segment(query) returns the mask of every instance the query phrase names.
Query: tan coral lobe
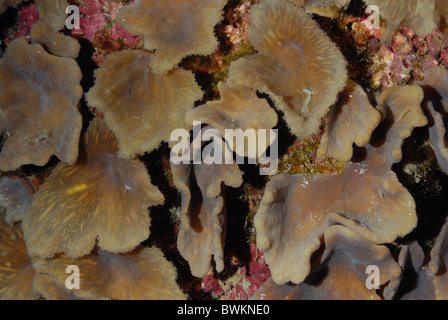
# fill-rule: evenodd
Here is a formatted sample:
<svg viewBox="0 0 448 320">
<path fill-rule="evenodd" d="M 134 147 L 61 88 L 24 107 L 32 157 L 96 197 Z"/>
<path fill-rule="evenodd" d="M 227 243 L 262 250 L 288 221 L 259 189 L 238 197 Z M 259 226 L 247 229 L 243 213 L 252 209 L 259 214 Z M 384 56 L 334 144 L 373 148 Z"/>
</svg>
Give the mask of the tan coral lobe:
<svg viewBox="0 0 448 320">
<path fill-rule="evenodd" d="M 425 37 L 429 35 L 437 26 L 435 19 L 436 0 L 408 0 L 404 1 L 400 0 L 364 0 L 367 6 L 374 5 L 378 7 L 381 18 L 385 20 L 386 24 L 386 29 L 382 36 L 382 41 L 387 41 L 391 39 L 395 31 L 403 27 L 408 27 L 417 33 L 418 36 Z"/>
<path fill-rule="evenodd" d="M 429 113 L 428 117 L 432 117 L 432 122 L 429 128 L 429 134 L 430 142 L 435 154 L 438 164 L 443 171 L 448 174 L 448 150 L 445 137 L 446 135 L 446 130 L 444 122 L 445 115 L 448 111 L 448 71 L 441 67 L 433 67 L 426 72 L 424 81 L 417 82 L 425 90 L 425 104 Z"/>
<path fill-rule="evenodd" d="M 33 291 L 32 283 L 35 273 L 31 263 L 31 260 L 27 253 L 27 249 L 19 226 L 15 225 L 11 227 L 6 223 L 4 217 L 0 213 L 0 300 L 34 300 L 39 298 L 39 295 Z"/>
<path fill-rule="evenodd" d="M 45 165 L 53 154 L 68 164 L 74 164 L 78 156 L 78 146 L 82 123 L 82 118 L 77 107 L 82 95 L 82 90 L 80 83 L 82 76 L 80 69 L 75 60 L 68 58 L 61 58 L 48 54 L 40 44 L 29 45 L 24 38 L 13 40 L 8 47 L 4 56 L 0 61 L 0 130 L 7 138 L 0 155 L 0 170 L 5 171 L 14 170 L 25 164 Z"/>
<path fill-rule="evenodd" d="M 250 129 L 257 133 L 257 139 L 263 136 L 258 136 L 259 130 L 266 130 L 267 138 L 264 142 L 265 147 L 264 150 L 257 150 L 260 155 L 272 144 L 274 137 L 268 136 L 269 130 L 275 127 L 278 122 L 278 117 L 275 111 L 269 105 L 266 99 L 259 99 L 254 90 L 247 88 L 241 89 L 228 87 L 224 82 L 220 82 L 217 86 L 221 97 L 219 101 L 210 101 L 187 112 L 186 117 L 187 124 L 191 124 L 195 121 L 199 121 L 210 125 L 220 131 L 222 137 L 226 138 L 226 130 L 236 130 L 240 129 L 243 131 Z M 245 145 L 246 149 L 243 153 L 236 149 L 236 139 L 232 139 L 234 148 L 231 148 L 242 156 L 248 156 L 249 143 Z"/>
<path fill-rule="evenodd" d="M 429 270 L 435 290 L 435 298 L 439 300 L 448 300 L 448 235 L 448 221 L 446 221 L 436 240 L 435 246 L 433 248 L 431 252 L 431 259 L 429 265 Z"/>
<path fill-rule="evenodd" d="M 37 10 L 39 14 L 39 21 L 44 23 L 51 28 L 52 31 L 57 32 L 64 28 L 66 20 L 66 9 L 68 5 L 67 0 L 35 0 Z"/>
<path fill-rule="evenodd" d="M 42 45 L 48 52 L 54 55 L 61 57 L 67 57 L 76 58 L 80 51 L 81 47 L 78 41 L 72 37 L 66 36 L 61 33 L 53 31 L 49 26 L 42 22 L 38 21 L 31 30 L 31 38 L 33 43 L 43 44 Z"/>
<path fill-rule="evenodd" d="M 224 138 L 225 129 L 240 129 L 244 130 L 249 129 L 270 129 L 276 126 L 278 121 L 278 116 L 265 99 L 258 98 L 255 91 L 246 88 L 242 89 L 230 88 L 224 82 L 220 82 L 217 87 L 221 97 L 219 101 L 210 101 L 189 111 L 186 116 L 187 123 L 191 123 L 194 121 L 199 121 L 210 125 L 214 128 L 218 129 Z"/>
<path fill-rule="evenodd" d="M 214 26 L 222 19 L 222 9 L 228 0 L 172 0 L 168 1 L 148 0 L 136 0 L 133 4 L 126 6 L 119 11 L 117 20 L 124 29 L 134 35 L 143 35 L 144 49 L 151 50 L 157 50 L 150 66 L 155 73 L 165 73 L 175 67 L 185 57 L 189 55 L 207 55 L 213 53 L 218 47 L 218 42 L 214 34 Z"/>
<path fill-rule="evenodd" d="M 403 246 L 398 257 L 398 263 L 403 271 L 400 277 L 391 281 L 385 288 L 383 293 L 385 300 L 435 300 L 435 289 L 432 278 L 430 274 L 425 267 L 425 253 L 416 240 Z M 402 280 L 409 276 L 412 277 L 412 286 L 407 285 Z M 406 281 L 409 281 L 409 277 Z"/>
<path fill-rule="evenodd" d="M 325 231 L 325 251 L 321 259 L 322 263 L 315 268 L 302 284 L 296 285 L 278 285 L 270 278 L 255 294 L 252 299 L 278 300 L 282 299 L 295 300 L 381 300 L 375 291 L 366 287 L 366 269 L 370 266 L 377 266 L 381 272 L 379 281 L 380 285 L 398 278 L 401 274 L 401 268 L 394 260 L 387 247 L 374 244 L 366 240 L 360 235 L 343 226 L 337 225 L 329 228 Z"/>
<path fill-rule="evenodd" d="M 36 293 L 38 293 L 47 300 L 71 300 L 108 300 L 108 299 L 91 294 L 85 291 L 74 290 L 74 293 L 66 287 L 65 283 L 61 284 L 56 278 L 48 274 L 40 273 L 41 274 L 36 274 L 33 280 L 33 288 Z M 67 273 L 66 276 L 70 276 Z"/>
<path fill-rule="evenodd" d="M 336 224 L 341 224 L 362 235 L 368 240 L 375 243 L 387 243 L 407 234 L 415 228 L 417 221 L 414 199 L 400 183 L 395 173 L 390 168 L 402 158 L 401 146 L 405 138 L 409 137 L 413 128 L 426 125 L 427 121 L 420 107 L 424 92 L 417 86 L 413 87 L 397 87 L 387 90 L 381 95 L 380 106 L 387 111 L 389 121 L 393 121 L 387 132 L 387 140 L 378 145 L 369 144 L 365 148 L 365 159 L 361 162 L 352 162 L 347 165 L 342 173 L 335 175 L 317 175 L 310 177 L 302 174 L 294 175 L 281 174 L 273 177 L 267 184 L 264 197 L 253 222 L 257 231 L 257 245 L 263 252 L 270 267 L 274 281 L 280 284 L 290 281 L 300 284 L 310 272 L 310 257 L 321 245 L 321 238 L 327 227 Z"/>
<path fill-rule="evenodd" d="M 73 295 L 79 299 L 102 299 L 125 300 L 183 300 L 188 297 L 180 290 L 176 282 L 177 275 L 174 266 L 166 260 L 159 248 L 143 248 L 139 247 L 133 252 L 125 254 L 115 254 L 105 251 L 101 251 L 79 259 L 71 259 L 64 255 L 51 259 L 33 259 L 33 265 L 38 274 L 37 283 L 35 280 L 35 287 L 46 299 L 62 299 L 66 297 L 73 299 Z M 76 265 L 80 272 L 80 289 L 67 292 L 65 285 L 67 278 L 66 267 Z M 41 278 L 41 275 L 49 275 L 45 278 Z"/>
<path fill-rule="evenodd" d="M 183 164 L 177 165 L 171 164 L 174 184 L 180 192 L 182 201 L 180 216 L 181 222 L 177 244 L 180 254 L 189 262 L 191 273 L 197 277 L 203 277 L 210 269 L 212 258 L 215 262 L 217 272 L 222 272 L 224 268 L 224 249 L 226 230 L 226 219 L 225 192 L 226 186 L 238 187 L 243 183 L 242 174 L 237 164 L 208 164 L 202 163 L 191 165 Z"/>
<path fill-rule="evenodd" d="M 372 134 L 381 120 L 381 114 L 371 105 L 367 96 L 362 87 L 350 80 L 337 103 L 332 107 L 325 125 L 322 136 L 320 146 L 317 152 L 317 157 L 322 158 L 327 158 L 332 157 L 340 161 L 349 161 L 353 155 L 353 143 L 360 147 L 365 146 L 370 140 Z"/>
<path fill-rule="evenodd" d="M 132 158 L 139 154 L 152 151 L 159 146 L 162 141 L 169 141 L 172 131 L 176 129 L 183 129 L 190 130 L 192 125 L 185 122 L 185 113 L 194 107 L 194 102 L 201 99 L 203 95 L 202 91 L 195 81 L 194 75 L 188 71 L 180 69 L 176 69 L 164 75 L 154 74 L 150 65 L 153 60 L 153 54 L 140 50 L 127 50 L 108 55 L 101 67 L 96 71 L 96 81 L 94 86 L 87 95 L 88 104 L 104 113 L 105 120 L 108 126 L 116 135 L 119 145 L 119 155 L 124 158 Z"/>
<path fill-rule="evenodd" d="M 284 112 L 284 117 L 292 132 L 300 138 L 318 132 L 322 119 L 336 100 L 338 93 L 344 88 L 347 78 L 345 60 L 336 46 L 303 9 L 287 1 L 262 0 L 259 4 L 253 6 L 249 20 L 248 39 L 259 53 L 239 59 L 230 65 L 228 85 L 234 87 L 249 87 L 270 94 L 279 109 Z"/>
<path fill-rule="evenodd" d="M 60 164 L 55 168 L 36 194 L 34 202 L 23 220 L 23 228 L 30 256 L 50 257 L 61 251 L 71 257 L 80 257 L 91 252 L 97 239 L 99 248 L 113 252 L 128 252 L 148 238 L 150 223 L 148 207 L 164 203 L 164 197 L 156 187 L 152 185 L 145 166 L 138 160 L 126 160 L 118 157 L 116 139 L 101 119 L 96 119 L 90 126 L 83 141 L 86 148 L 86 160 L 73 166 Z"/>
<path fill-rule="evenodd" d="M 424 252 L 416 240 L 411 243 L 404 246 L 399 255 L 399 264 L 404 270 L 404 274 L 399 278 L 393 281 L 385 290 L 385 296 L 387 299 L 404 300 L 448 300 L 448 275 L 447 271 L 448 261 L 448 222 L 446 221 L 439 233 L 431 250 L 429 262 Z M 413 286 L 408 286 L 406 276 L 413 277 Z"/>
</svg>

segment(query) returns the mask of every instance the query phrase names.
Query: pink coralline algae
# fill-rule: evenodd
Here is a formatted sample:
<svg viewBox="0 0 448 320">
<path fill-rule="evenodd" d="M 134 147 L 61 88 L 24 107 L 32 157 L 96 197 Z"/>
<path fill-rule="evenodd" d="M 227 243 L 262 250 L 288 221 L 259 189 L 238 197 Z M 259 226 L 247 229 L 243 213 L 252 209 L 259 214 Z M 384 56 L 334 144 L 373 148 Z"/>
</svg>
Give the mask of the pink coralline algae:
<svg viewBox="0 0 448 320">
<path fill-rule="evenodd" d="M 121 7 L 119 3 L 110 2 L 114 5 L 110 6 L 113 12 L 104 12 L 103 4 L 106 1 L 102 0 L 86 0 L 83 5 L 80 5 L 80 10 L 81 14 L 80 21 L 80 28 L 72 31 L 73 34 L 83 34 L 86 39 L 92 41 L 94 37 L 96 32 L 100 30 L 106 26 L 107 22 L 106 16 L 107 14 L 111 17 L 115 15 L 119 8 L 115 9 L 115 13 L 113 10 L 115 5 Z"/>
<path fill-rule="evenodd" d="M 30 33 L 31 29 L 35 23 L 39 20 L 39 15 L 36 9 L 35 3 L 31 3 L 23 7 L 19 14 L 19 34 L 23 37 L 29 41 L 30 41 Z"/>
<path fill-rule="evenodd" d="M 117 40 L 117 41 L 121 39 L 126 46 L 131 47 L 136 47 L 140 41 L 141 37 L 132 36 L 127 32 L 119 25 L 115 23 L 112 27 L 110 33 L 112 39 Z"/>
<path fill-rule="evenodd" d="M 419 80 L 423 79 L 424 73 L 432 67 L 444 63 L 441 59 L 441 53 L 448 48 L 448 38 L 437 30 L 427 37 L 423 38 L 416 36 L 412 30 L 404 28 L 403 31 L 396 35 L 393 40 L 391 45 L 381 48 L 376 57 L 375 62 L 379 64 L 380 68 L 384 65 L 385 74 L 380 76 L 381 72 L 374 72 L 373 77 L 373 82 L 374 86 L 379 86 L 383 88 L 389 87 L 395 84 L 406 84 L 413 80 Z"/>
<path fill-rule="evenodd" d="M 384 89 L 396 85 L 401 85 L 410 84 L 414 81 L 423 79 L 426 71 L 434 66 L 443 65 L 447 66 L 448 37 L 438 30 L 434 30 L 430 35 L 425 38 L 419 37 L 410 28 L 404 28 L 394 36 L 391 43 L 380 48 L 378 52 L 373 54 L 373 59 L 374 63 L 373 67 L 372 86 Z"/>
<path fill-rule="evenodd" d="M 87 0 L 79 5 L 81 15 L 80 20 L 80 29 L 72 29 L 72 34 L 77 37 L 81 36 L 93 43 L 96 49 L 96 53 L 93 59 L 100 65 L 107 54 L 120 51 L 125 47 L 134 48 L 138 48 L 142 37 L 134 36 L 128 33 L 115 22 L 116 16 L 120 8 L 122 8 L 125 2 L 100 0 Z"/>
<path fill-rule="evenodd" d="M 349 33 L 359 54 L 371 61 L 371 83 L 372 89 L 381 90 L 397 85 L 411 85 L 414 81 L 423 80 L 425 71 L 437 65 L 448 66 L 448 36 L 436 29 L 425 38 L 419 36 L 412 30 L 406 27 L 402 28 L 396 32 L 390 41 L 383 41 L 383 29 L 368 28 L 368 15 L 358 17 L 346 15 L 339 20 L 340 28 L 345 32 Z"/>
<path fill-rule="evenodd" d="M 215 297 L 226 300 L 247 300 L 257 291 L 266 280 L 270 278 L 270 272 L 262 254 L 257 248 L 255 244 L 250 244 L 250 255 L 251 259 L 248 265 L 241 264 L 235 257 L 230 264 L 238 268 L 232 276 L 226 279 L 217 279 L 213 273 L 211 272 L 204 277 L 202 281 L 202 288 L 205 292 L 210 293 Z"/>
<path fill-rule="evenodd" d="M 234 50 L 239 51 L 241 50 L 240 45 L 247 45 L 247 36 L 248 20 L 251 6 L 253 1 L 246 1 L 236 8 L 232 16 L 232 20 L 234 20 L 234 23 L 225 26 L 225 31 L 226 35 L 234 47 Z"/>
<path fill-rule="evenodd" d="M 346 33 L 350 29 L 353 39 L 357 46 L 362 48 L 367 46 L 367 44 L 375 43 L 380 41 L 382 36 L 382 29 L 368 28 L 368 19 L 367 15 L 360 17 L 356 17 L 348 15 L 341 18 L 341 23 Z"/>
</svg>

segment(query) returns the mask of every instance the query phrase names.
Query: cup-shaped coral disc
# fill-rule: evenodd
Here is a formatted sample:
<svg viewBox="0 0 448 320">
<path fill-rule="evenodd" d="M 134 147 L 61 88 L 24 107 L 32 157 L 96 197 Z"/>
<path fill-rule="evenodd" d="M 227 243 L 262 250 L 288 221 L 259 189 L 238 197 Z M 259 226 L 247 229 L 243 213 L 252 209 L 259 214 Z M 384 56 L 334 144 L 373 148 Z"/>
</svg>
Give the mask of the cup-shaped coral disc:
<svg viewBox="0 0 448 320">
<path fill-rule="evenodd" d="M 119 11 L 117 20 L 124 29 L 134 35 L 142 35 L 145 49 L 152 50 L 157 49 L 150 66 L 155 73 L 165 73 L 174 68 L 186 56 L 195 54 L 206 55 L 213 53 L 218 47 L 218 43 L 214 34 L 214 26 L 221 20 L 223 7 L 228 0 L 172 0 L 168 1 L 148 0 L 136 0 L 133 4 L 126 6 Z"/>
<path fill-rule="evenodd" d="M 116 153 L 111 152 L 116 146 L 116 141 L 110 139 L 113 134 L 100 135 L 99 133 L 108 131 L 103 120 L 94 120 L 86 135 L 87 162 L 71 166 L 59 164 L 36 194 L 35 200 L 23 221 L 24 233 L 30 255 L 48 257 L 62 251 L 72 258 L 88 254 L 93 248 L 97 238 L 99 247 L 110 252 L 126 252 L 132 250 L 149 236 L 150 221 L 148 207 L 164 203 L 164 197 L 156 187 L 152 185 L 145 166 L 139 160 L 127 160 L 119 158 Z"/>
<path fill-rule="evenodd" d="M 395 261 L 386 246 L 374 244 L 366 240 L 360 235 L 343 226 L 332 226 L 325 231 L 325 250 L 321 264 L 314 269 L 304 282 L 297 286 L 285 285 L 277 285 L 272 279 L 267 281 L 254 295 L 253 299 L 264 299 L 319 300 L 380 300 L 375 290 L 366 288 L 367 266 L 374 265 L 379 268 L 379 285 L 397 279 L 401 274 L 401 268 Z"/>
<path fill-rule="evenodd" d="M 364 0 L 367 6 L 374 5 L 378 7 L 381 19 L 386 21 L 386 29 L 382 36 L 382 41 L 387 41 L 391 39 L 396 30 L 402 27 L 409 27 L 421 37 L 427 37 L 437 26 L 435 19 L 436 15 L 435 9 L 436 7 L 436 0 L 409 0 L 405 1 L 399 0 Z"/>
<path fill-rule="evenodd" d="M 42 46 L 38 44 L 30 45 L 23 39 L 18 39 L 11 42 L 4 56 L 0 61 L 0 130 L 7 138 L 0 155 L 0 170 L 5 171 L 13 170 L 25 164 L 45 165 L 53 153 L 68 164 L 74 164 L 78 156 L 78 146 L 82 123 L 82 118 L 77 108 L 78 103 L 82 95 L 82 89 L 80 85 L 82 75 L 78 65 L 73 59 L 56 57 L 46 53 Z"/>
<path fill-rule="evenodd" d="M 387 121 L 391 122 L 384 135 L 387 139 L 380 145 L 367 145 L 365 159 L 361 162 L 353 162 L 347 165 L 342 173 L 335 175 L 318 175 L 311 177 L 304 175 L 280 175 L 273 177 L 267 185 L 264 197 L 253 222 L 257 231 L 257 244 L 264 253 L 271 270 L 274 281 L 281 284 L 290 281 L 300 284 L 310 272 L 310 257 L 321 245 L 321 237 L 327 227 L 336 224 L 341 224 L 362 235 L 369 241 L 377 243 L 387 243 L 407 234 L 415 228 L 417 221 L 414 199 L 401 184 L 390 167 L 402 158 L 401 147 L 404 139 L 410 136 L 413 128 L 426 125 L 427 121 L 420 107 L 424 94 L 418 86 L 394 88 L 384 91 L 380 98 L 380 106 L 388 115 Z"/>
<path fill-rule="evenodd" d="M 38 299 L 39 295 L 33 291 L 32 283 L 35 272 L 32 266 L 21 231 L 17 225 L 10 227 L 5 221 L 3 215 L 0 215 L 0 300 L 13 300 Z"/>
<path fill-rule="evenodd" d="M 237 60 L 230 66 L 228 84 L 233 87 L 250 87 L 270 94 L 285 115 L 285 120 L 293 133 L 301 137 L 317 132 L 321 124 L 322 119 L 336 100 L 338 93 L 344 88 L 347 78 L 345 60 L 336 46 L 307 14 L 304 9 L 286 1 L 265 0 L 253 6 L 249 19 L 248 38 L 259 53 Z"/>
<path fill-rule="evenodd" d="M 153 73 L 150 64 L 153 58 L 153 54 L 140 50 L 128 50 L 109 55 L 100 68 L 96 72 L 96 84 L 87 95 L 88 104 L 103 112 L 108 126 L 115 134 L 119 143 L 119 155 L 124 158 L 131 158 L 138 154 L 152 151 L 163 141 L 169 141 L 172 130 L 179 129 L 191 129 L 191 124 L 187 125 L 184 118 L 187 111 L 193 108 L 195 101 L 201 99 L 203 95 L 202 91 L 195 81 L 194 76 L 191 72 L 180 69 L 176 69 L 165 75 L 158 75 Z"/>
<path fill-rule="evenodd" d="M 174 266 L 166 260 L 162 252 L 157 248 L 138 248 L 133 252 L 125 254 L 114 254 L 104 251 L 77 259 L 71 259 L 63 255 L 52 259 L 33 259 L 33 265 L 38 273 L 38 279 L 35 283 L 35 289 L 48 299 L 60 299 L 70 294 L 64 290 L 67 277 L 66 268 L 75 264 L 79 269 L 80 275 L 80 288 L 71 292 L 76 298 L 93 299 L 138 300 L 179 300 L 186 299 L 186 295 L 180 290 L 176 282 L 177 275 Z M 53 280 L 40 278 L 41 274 L 49 275 Z"/>
</svg>

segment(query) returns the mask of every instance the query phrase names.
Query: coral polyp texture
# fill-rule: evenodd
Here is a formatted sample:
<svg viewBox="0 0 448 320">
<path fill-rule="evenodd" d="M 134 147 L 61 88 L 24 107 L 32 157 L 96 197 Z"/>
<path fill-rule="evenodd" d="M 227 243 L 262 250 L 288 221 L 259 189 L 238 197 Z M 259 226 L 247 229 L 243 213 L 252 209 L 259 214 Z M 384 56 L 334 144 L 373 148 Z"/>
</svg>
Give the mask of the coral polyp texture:
<svg viewBox="0 0 448 320">
<path fill-rule="evenodd" d="M 214 26 L 222 19 L 222 10 L 227 0 L 178 0 L 168 1 L 146 0 L 136 0 L 134 3 L 120 10 L 117 18 L 120 25 L 127 31 L 135 35 L 143 35 L 144 49 L 157 51 L 150 65 L 156 73 L 164 73 L 172 69 L 186 56 L 195 54 L 200 55 L 207 55 L 213 53 L 218 47 L 218 42 L 214 34 Z"/>
<path fill-rule="evenodd" d="M 75 292 L 71 299 L 102 299 L 125 300 L 165 300 L 169 299 L 182 300 L 186 299 L 186 295 L 181 291 L 176 283 L 176 272 L 172 264 L 166 260 L 159 248 L 139 248 L 130 253 L 115 255 L 106 251 L 99 251 L 76 261 L 63 255 L 51 260 L 39 259 L 32 259 L 33 266 L 38 274 L 34 279 L 33 287 L 47 299 L 56 300 L 63 299 L 68 294 L 65 283 L 67 277 L 66 271 L 69 266 L 78 265 L 80 272 L 80 280 L 83 284 L 83 288 Z"/>
<path fill-rule="evenodd" d="M 277 103 L 277 107 L 285 113 L 285 120 L 293 133 L 302 138 L 318 131 L 322 119 L 336 100 L 338 94 L 345 86 L 347 78 L 345 60 L 336 46 L 303 9 L 286 1 L 280 1 L 266 0 L 253 7 L 249 18 L 248 39 L 258 53 L 240 59 L 232 63 L 229 73 L 228 85 L 242 88 L 248 87 L 270 94 Z"/>
<path fill-rule="evenodd" d="M 172 131 L 179 128 L 190 129 L 193 124 L 187 124 L 184 118 L 188 110 L 193 109 L 195 101 L 201 99 L 203 95 L 202 91 L 195 81 L 194 76 L 191 72 L 181 69 L 176 69 L 165 75 L 154 74 L 150 65 L 155 55 L 142 50 L 128 50 L 109 55 L 96 73 L 96 79 L 95 86 L 89 91 L 87 98 L 89 105 L 104 113 L 105 120 L 109 127 L 117 136 L 120 156 L 130 158 L 145 152 L 149 152 L 158 147 L 162 141 L 169 141 Z"/>
<path fill-rule="evenodd" d="M 32 282 L 35 275 L 35 271 L 32 266 L 30 257 L 27 254 L 26 246 L 20 226 L 13 226 L 12 228 L 4 221 L 4 217 L 0 216 L 0 248 L 1 252 L 0 257 L 0 300 L 14 300 L 23 299 L 27 300 L 36 299 L 40 296 L 33 289 Z"/>
<path fill-rule="evenodd" d="M 144 165 L 137 160 L 126 160 L 118 157 L 116 139 L 101 120 L 96 120 L 87 131 L 84 141 L 86 149 L 85 161 L 73 165 L 59 164 L 52 172 L 45 183 L 36 194 L 35 200 L 23 220 L 24 235 L 28 242 L 28 251 L 31 256 L 50 257 L 61 251 L 70 257 L 78 257 L 88 254 L 94 248 L 97 237 L 99 247 L 110 252 L 120 253 L 132 250 L 149 236 L 150 219 L 147 211 L 150 206 L 162 204 L 165 198 L 156 187 L 152 185 Z"/>
<path fill-rule="evenodd" d="M 448 94 L 448 5 L 444 0 L 0 0 L 0 299 L 61 300 L 423 300 L 448 299 L 448 144 L 447 140 Z M 169 313 L 192 313 L 188 302 L 181 301 L 181 309 L 163 310 Z"/>
</svg>

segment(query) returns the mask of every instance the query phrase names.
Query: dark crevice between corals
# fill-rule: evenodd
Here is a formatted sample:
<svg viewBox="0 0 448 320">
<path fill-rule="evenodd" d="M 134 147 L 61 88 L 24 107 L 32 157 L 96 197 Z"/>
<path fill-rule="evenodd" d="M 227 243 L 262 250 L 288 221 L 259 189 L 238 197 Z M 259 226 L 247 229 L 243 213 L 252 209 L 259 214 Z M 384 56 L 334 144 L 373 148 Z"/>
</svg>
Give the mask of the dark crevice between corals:
<svg viewBox="0 0 448 320">
<path fill-rule="evenodd" d="M 201 287 L 201 279 L 192 277 L 188 263 L 180 254 L 177 248 L 177 236 L 179 225 L 178 217 L 172 213 L 180 208 L 181 204 L 180 196 L 173 184 L 169 161 L 170 149 L 165 142 L 156 150 L 141 157 L 149 171 L 152 183 L 158 187 L 165 197 L 165 205 L 151 208 L 151 234 L 149 239 L 143 244 L 149 246 L 154 245 L 162 249 L 167 259 L 175 265 L 178 271 L 178 282 L 181 288 L 193 299 L 212 299 L 211 294 L 204 292 Z M 224 281 L 236 273 L 240 267 L 246 267 L 248 272 L 251 259 L 249 243 L 255 239 L 253 224 L 253 213 L 251 216 L 247 201 L 244 200 L 246 189 L 248 185 L 255 189 L 262 190 L 270 177 L 260 175 L 260 169 L 258 165 L 248 164 L 249 159 L 245 158 L 245 163 L 239 165 L 240 169 L 244 174 L 242 187 L 236 188 L 226 187 L 227 228 L 224 253 L 225 271 L 219 274 L 215 274 L 216 278 Z M 276 109 L 272 100 L 265 94 L 257 93 L 260 99 L 265 98 L 278 114 L 280 123 L 274 129 L 278 129 L 279 141 L 279 158 L 283 155 L 295 140 L 295 136 L 291 134 L 283 118 L 282 112 Z"/>
<path fill-rule="evenodd" d="M 411 233 L 403 238 L 397 239 L 396 244 L 404 244 L 409 242 L 415 240 L 421 245 L 427 255 L 431 249 L 443 225 L 448 214 L 448 177 L 439 167 L 433 151 L 428 141 L 429 138 L 428 127 L 414 129 L 413 134 L 403 143 L 403 159 L 400 163 L 393 165 L 393 170 L 397 175 L 399 180 L 407 189 L 415 200 L 418 219 L 418 223 L 416 229 Z"/>
<path fill-rule="evenodd" d="M 7 47 L 3 40 L 7 39 L 6 38 L 6 30 L 12 27 L 17 21 L 19 11 L 15 8 L 11 7 L 9 7 L 0 16 L 0 38 L 1 44 L 0 49 L 0 57 L 2 56 Z"/>
<path fill-rule="evenodd" d="M 227 230 L 225 246 L 225 264 L 226 268 L 223 273 L 216 275 L 216 278 L 225 281 L 237 272 L 240 267 L 246 267 L 248 274 L 252 272 L 249 264 L 252 258 L 250 251 L 250 243 L 255 243 L 255 230 L 253 226 L 253 218 L 256 211 L 249 207 L 248 194 L 251 190 L 258 190 L 261 194 L 270 177 L 261 175 L 259 165 L 249 164 L 246 157 L 244 164 L 239 164 L 239 168 L 243 173 L 243 183 L 241 187 L 235 189 L 230 187 L 226 188 L 227 226 Z M 291 134 L 283 117 L 283 113 L 275 108 L 274 103 L 267 94 L 257 92 L 259 99 L 266 99 L 270 105 L 277 113 L 279 120 L 278 125 L 273 129 L 278 131 L 279 144 L 278 148 L 279 159 L 294 142 L 296 137 Z M 266 155 L 271 153 L 269 148 Z"/>
<path fill-rule="evenodd" d="M 93 55 L 95 51 L 92 45 L 88 40 L 84 39 L 77 39 L 81 46 L 80 52 L 76 60 L 81 70 L 82 74 L 81 85 L 84 93 L 88 92 L 93 86 L 95 81 L 95 75 L 94 77 L 95 70 L 99 68 L 93 60 Z M 82 131 L 84 134 L 90 122 L 94 117 L 94 114 L 87 104 L 84 94 L 80 102 L 80 111 L 82 115 L 83 121 L 83 126 Z"/>
<path fill-rule="evenodd" d="M 142 244 L 149 247 L 155 246 L 161 249 L 168 261 L 174 264 L 178 273 L 178 277 L 177 281 L 182 290 L 192 299 L 211 299 L 211 296 L 201 290 L 201 279 L 192 276 L 188 262 L 181 256 L 177 248 L 177 238 L 180 222 L 176 214 L 181 206 L 181 200 L 180 195 L 173 183 L 172 174 L 170 168 L 170 149 L 165 142 L 159 148 L 150 153 L 146 153 L 139 158 L 145 163 L 151 177 L 151 182 L 161 191 L 165 198 L 165 203 L 161 206 L 152 207 L 150 211 L 151 223 L 149 239 Z"/>
</svg>

